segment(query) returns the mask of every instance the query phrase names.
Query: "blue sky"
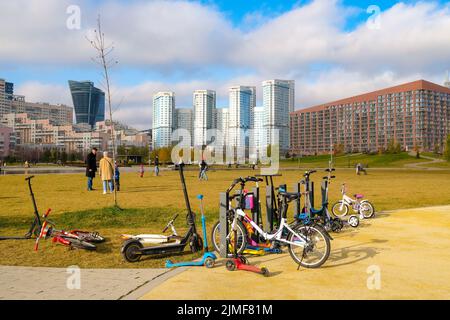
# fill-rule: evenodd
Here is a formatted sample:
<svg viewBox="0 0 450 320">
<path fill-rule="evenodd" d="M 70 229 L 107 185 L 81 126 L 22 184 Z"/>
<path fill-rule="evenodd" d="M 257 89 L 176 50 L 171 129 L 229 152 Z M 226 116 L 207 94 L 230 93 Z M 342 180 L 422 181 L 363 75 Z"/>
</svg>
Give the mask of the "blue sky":
<svg viewBox="0 0 450 320">
<path fill-rule="evenodd" d="M 151 97 L 158 90 L 173 90 L 176 94 L 178 107 L 190 107 L 193 89 L 212 89 L 217 91 L 218 106 L 228 106 L 227 87 L 238 84 L 257 86 L 258 103 L 261 103 L 260 86 L 263 80 L 274 78 L 296 79 L 296 107 L 301 108 L 355 94 L 421 78 L 441 83 L 446 69 L 450 69 L 450 12 L 448 2 L 392 1 L 381 0 L 359 1 L 315 0 L 308 1 L 252 0 L 151 1 L 99 0 L 17 0 L 0 2 L 0 77 L 15 83 L 16 93 L 26 95 L 28 100 L 72 104 L 66 80 L 92 80 L 97 84 L 101 79 L 99 69 L 89 60 L 93 53 L 85 38 L 94 26 L 97 14 L 101 14 L 107 37 L 117 45 L 114 54 L 120 64 L 112 70 L 115 101 L 122 101 L 115 114 L 124 121 L 141 128 L 149 127 L 151 115 Z M 65 26 L 68 15 L 65 10 L 72 4 L 78 5 L 81 11 L 81 30 L 68 30 Z M 367 23 L 371 15 L 365 11 L 372 4 L 379 6 L 381 13 L 380 28 L 372 29 Z"/>
</svg>

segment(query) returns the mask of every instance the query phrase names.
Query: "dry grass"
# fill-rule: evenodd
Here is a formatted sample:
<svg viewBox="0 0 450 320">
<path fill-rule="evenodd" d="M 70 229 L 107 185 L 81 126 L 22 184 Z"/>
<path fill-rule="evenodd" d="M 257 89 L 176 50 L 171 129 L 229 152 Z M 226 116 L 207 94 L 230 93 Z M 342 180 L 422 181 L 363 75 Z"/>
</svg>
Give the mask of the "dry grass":
<svg viewBox="0 0 450 320">
<path fill-rule="evenodd" d="M 39 175 L 34 179 L 33 184 L 39 208 L 42 212 L 49 207 L 53 209 L 52 214 L 59 227 L 68 228 L 75 227 L 94 228 L 108 238 L 107 242 L 100 245 L 97 252 L 72 251 L 68 253 L 66 248 L 44 241 L 39 252 L 33 252 L 33 241 L 0 241 L 1 254 L 0 265 L 60 266 L 75 264 L 81 267 L 162 267 L 165 258 L 151 258 L 136 264 L 130 264 L 123 261 L 120 255 L 120 233 L 159 232 L 174 212 L 184 208 L 184 201 L 177 171 L 163 171 L 161 177 L 154 177 L 148 172 L 144 178 L 139 178 L 137 173 L 122 174 L 122 190 L 119 194 L 119 204 L 125 211 L 116 211 L 111 209 L 112 195 L 102 195 L 99 179 L 95 179 L 95 192 L 85 192 L 85 176 L 76 174 L 66 175 Z M 390 170 L 386 169 L 370 170 L 368 176 L 356 176 L 353 170 L 337 169 L 336 174 L 337 178 L 330 188 L 330 204 L 339 198 L 340 183 L 346 181 L 350 193 L 362 192 L 374 203 L 377 210 L 383 210 L 438 205 L 450 203 L 450 171 L 430 171 Z M 0 176 L 0 235 L 23 234 L 31 218 L 32 206 L 23 176 Z M 206 182 L 198 182 L 196 171 L 186 171 L 186 179 L 193 209 L 198 211 L 198 200 L 194 197 L 200 193 L 204 195 L 209 227 L 218 219 L 218 209 L 219 193 L 224 191 L 235 177 L 258 173 L 250 170 L 231 170 L 229 171 L 212 171 L 208 173 L 210 180 Z M 287 183 L 289 189 L 301 177 L 302 171 L 291 170 L 282 172 L 283 176 L 275 179 L 276 184 Z M 174 260 L 190 260 L 192 255 L 175 256 Z M 177 224 L 181 232 L 185 221 L 181 216 Z M 315 179 L 318 183 L 323 174 L 317 173 Z M 321 193 L 317 192 L 317 199 Z"/>
</svg>

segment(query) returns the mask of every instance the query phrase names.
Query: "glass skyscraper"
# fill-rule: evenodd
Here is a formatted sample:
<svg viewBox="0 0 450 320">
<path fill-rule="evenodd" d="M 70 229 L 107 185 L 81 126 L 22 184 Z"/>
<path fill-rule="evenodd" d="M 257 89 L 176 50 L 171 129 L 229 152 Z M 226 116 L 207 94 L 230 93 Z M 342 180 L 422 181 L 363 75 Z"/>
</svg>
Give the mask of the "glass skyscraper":
<svg viewBox="0 0 450 320">
<path fill-rule="evenodd" d="M 101 90 L 95 87 L 93 82 L 89 81 L 81 81 L 83 82 L 69 80 L 69 85 L 72 97 L 75 112 L 76 122 L 77 124 L 86 123 L 93 127 L 96 122 L 103 121 L 105 120 L 105 93 Z"/>
</svg>

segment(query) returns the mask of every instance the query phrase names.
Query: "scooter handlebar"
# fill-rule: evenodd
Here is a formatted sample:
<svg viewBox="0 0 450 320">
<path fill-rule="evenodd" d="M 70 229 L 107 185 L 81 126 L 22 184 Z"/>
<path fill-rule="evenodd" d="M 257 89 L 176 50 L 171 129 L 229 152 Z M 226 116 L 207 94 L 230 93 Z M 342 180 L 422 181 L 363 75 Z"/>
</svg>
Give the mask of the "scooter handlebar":
<svg viewBox="0 0 450 320">
<path fill-rule="evenodd" d="M 163 231 L 163 233 L 167 231 L 167 229 L 171 226 L 169 225 L 173 224 L 179 215 L 180 214 L 176 214 L 169 222 L 163 230 L 162 233 Z"/>
<path fill-rule="evenodd" d="M 35 177 L 33 174 L 32 176 L 30 176 L 24 179 L 27 181 L 29 181 Z"/>
</svg>

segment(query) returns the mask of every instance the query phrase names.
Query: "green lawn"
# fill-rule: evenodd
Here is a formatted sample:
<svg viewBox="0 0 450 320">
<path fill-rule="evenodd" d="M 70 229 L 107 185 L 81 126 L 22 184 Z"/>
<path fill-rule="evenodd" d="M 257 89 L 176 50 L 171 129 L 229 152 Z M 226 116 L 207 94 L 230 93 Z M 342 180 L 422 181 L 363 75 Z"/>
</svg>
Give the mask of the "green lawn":
<svg viewBox="0 0 450 320">
<path fill-rule="evenodd" d="M 147 173 L 144 178 L 139 178 L 137 173 L 122 173 L 122 190 L 119 194 L 119 204 L 124 210 L 120 211 L 112 209 L 112 195 L 102 195 L 98 178 L 95 181 L 96 192 L 85 192 L 85 177 L 81 174 L 51 175 L 36 175 L 33 184 L 39 208 L 42 212 L 47 208 L 52 208 L 51 218 L 62 228 L 84 228 L 97 231 L 109 238 L 107 242 L 100 245 L 97 252 L 86 252 L 79 250 L 68 251 L 65 247 L 54 245 L 49 240 L 43 241 L 39 252 L 33 252 L 33 241 L 0 241 L 0 265 L 62 266 L 76 264 L 82 267 L 163 267 L 165 257 L 150 258 L 136 264 L 125 263 L 120 255 L 121 233 L 141 233 L 146 232 L 159 233 L 175 212 L 185 212 L 182 192 L 177 171 L 163 171 L 161 177 L 155 177 Z M 349 193 L 361 192 L 373 202 L 377 210 L 385 210 L 436 205 L 450 204 L 450 170 L 405 170 L 385 169 L 369 170 L 368 176 L 356 176 L 353 169 L 338 169 L 335 174 L 337 178 L 330 187 L 330 204 L 340 197 L 340 183 L 347 182 Z M 0 177 L 0 235 L 24 234 L 32 216 L 32 207 L 24 176 L 7 175 Z M 210 180 L 206 182 L 198 182 L 196 171 L 186 171 L 186 180 L 193 209 L 198 212 L 197 194 L 204 194 L 208 227 L 211 227 L 218 218 L 219 193 L 224 191 L 235 177 L 259 173 L 251 170 L 218 170 L 208 172 Z M 287 183 L 289 189 L 300 178 L 304 170 L 290 170 L 282 171 L 283 176 L 275 179 L 276 184 Z M 176 225 L 181 234 L 185 225 L 184 215 L 181 215 Z M 194 258 L 189 254 L 172 258 L 179 261 Z M 323 173 L 317 173 L 314 178 L 318 185 Z M 316 200 L 320 196 L 318 190 Z"/>
<path fill-rule="evenodd" d="M 333 161 L 336 168 L 354 168 L 358 162 L 370 168 L 395 168 L 404 167 L 405 164 L 426 162 L 430 160 L 421 158 L 419 159 L 411 156 L 404 152 L 396 154 L 366 155 L 368 154 L 352 154 L 333 157 Z M 281 167 L 298 167 L 302 168 L 315 167 L 327 167 L 330 159 L 330 155 L 319 155 L 317 156 L 309 156 L 298 159 L 286 159 L 281 161 Z"/>
</svg>

